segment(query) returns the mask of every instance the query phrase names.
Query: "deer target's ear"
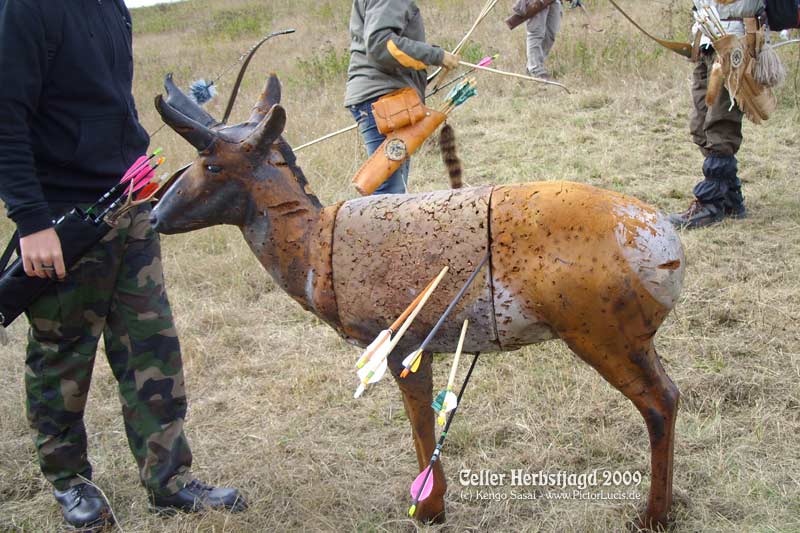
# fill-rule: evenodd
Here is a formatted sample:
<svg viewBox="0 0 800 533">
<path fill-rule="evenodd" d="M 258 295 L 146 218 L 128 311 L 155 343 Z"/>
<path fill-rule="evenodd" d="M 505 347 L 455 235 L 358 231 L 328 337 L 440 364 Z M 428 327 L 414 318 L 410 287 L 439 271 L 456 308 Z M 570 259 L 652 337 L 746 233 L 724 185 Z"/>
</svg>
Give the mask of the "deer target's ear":
<svg viewBox="0 0 800 533">
<path fill-rule="evenodd" d="M 259 153 L 265 153 L 278 137 L 282 134 L 286 124 L 286 114 L 285 109 L 281 106 L 276 104 L 272 106 L 269 112 L 247 138 L 244 142 L 250 150 Z"/>
<path fill-rule="evenodd" d="M 200 106 L 179 89 L 174 82 L 172 73 L 168 73 L 165 78 L 164 85 L 167 95 L 165 103 L 179 112 L 206 127 L 211 128 L 220 124 L 215 119 Z"/>
<path fill-rule="evenodd" d="M 268 79 L 259 101 L 253 109 L 248 122 L 255 123 L 260 123 L 272 107 L 280 103 L 281 97 L 281 84 L 276 74 L 272 73 Z"/>
<path fill-rule="evenodd" d="M 266 104 L 270 107 L 281 103 L 281 85 L 276 73 L 271 73 L 267 81 L 264 93 Z"/>
<path fill-rule="evenodd" d="M 155 99 L 155 106 L 163 121 L 177 133 L 195 147 L 199 152 L 208 149 L 217 138 L 217 134 L 209 128 L 189 117 L 183 114 L 166 103 L 161 95 L 157 95 Z"/>
</svg>

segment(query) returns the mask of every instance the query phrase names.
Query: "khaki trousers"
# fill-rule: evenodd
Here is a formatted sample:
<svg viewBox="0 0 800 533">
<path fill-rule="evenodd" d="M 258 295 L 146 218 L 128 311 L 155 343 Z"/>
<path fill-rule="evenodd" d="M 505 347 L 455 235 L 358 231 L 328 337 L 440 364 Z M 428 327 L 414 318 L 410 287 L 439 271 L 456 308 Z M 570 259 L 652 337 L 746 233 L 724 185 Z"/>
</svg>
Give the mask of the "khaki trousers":
<svg viewBox="0 0 800 533">
<path fill-rule="evenodd" d="M 554 44 L 560 28 L 562 13 L 562 2 L 558 1 L 526 21 L 527 37 L 527 69 L 530 75 L 539 77 L 548 73 L 545 67 L 545 62 Z"/>
</svg>

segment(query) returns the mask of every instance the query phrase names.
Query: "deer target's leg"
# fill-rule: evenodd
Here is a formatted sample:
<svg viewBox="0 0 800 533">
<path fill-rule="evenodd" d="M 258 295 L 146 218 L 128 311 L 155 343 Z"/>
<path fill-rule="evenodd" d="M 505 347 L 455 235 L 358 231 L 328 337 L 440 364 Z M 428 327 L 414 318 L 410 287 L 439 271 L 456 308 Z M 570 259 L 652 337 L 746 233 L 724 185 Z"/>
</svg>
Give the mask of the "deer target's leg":
<svg viewBox="0 0 800 533">
<path fill-rule="evenodd" d="M 672 502 L 672 489 L 674 442 L 674 433 L 679 397 L 679 391 L 664 370 L 651 339 L 645 342 L 622 343 L 618 352 L 609 348 L 613 343 L 600 345 L 585 341 L 568 342 L 573 351 L 597 370 L 611 384 L 633 402 L 645 420 L 648 429 L 651 451 L 651 482 L 646 511 L 639 519 L 639 526 L 652 529 L 666 526 Z"/>
<path fill-rule="evenodd" d="M 431 406 L 433 398 L 432 353 L 423 351 L 421 363 L 417 372 L 410 374 L 405 378 L 399 378 L 402 371 L 402 353 L 397 357 L 389 357 L 388 365 L 402 393 L 405 410 L 412 427 L 413 438 L 420 472 L 427 467 L 436 445 L 435 424 L 435 414 Z M 446 491 L 446 482 L 440 459 L 433 468 L 434 486 L 431 496 L 419 504 L 415 517 L 421 521 L 441 523 L 445 520 L 444 503 L 444 495 Z"/>
<path fill-rule="evenodd" d="M 650 377 L 654 380 L 648 389 L 642 388 L 640 395 L 629 396 L 644 418 L 647 424 L 651 446 L 651 487 L 646 514 L 642 524 L 646 527 L 666 526 L 668 515 L 672 505 L 673 492 L 672 488 L 673 480 L 674 441 L 679 397 L 679 391 L 664 370 L 655 348 L 651 342 L 646 357 L 652 363 L 654 370 Z"/>
</svg>

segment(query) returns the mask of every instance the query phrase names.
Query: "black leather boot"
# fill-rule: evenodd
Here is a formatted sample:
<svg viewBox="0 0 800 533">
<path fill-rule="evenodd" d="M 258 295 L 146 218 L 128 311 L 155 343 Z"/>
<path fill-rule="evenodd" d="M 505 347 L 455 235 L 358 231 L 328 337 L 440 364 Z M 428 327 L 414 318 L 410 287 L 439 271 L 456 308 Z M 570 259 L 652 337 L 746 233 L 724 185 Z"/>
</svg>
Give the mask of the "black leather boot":
<svg viewBox="0 0 800 533">
<path fill-rule="evenodd" d="M 178 511 L 187 512 L 200 512 L 208 509 L 221 510 L 227 510 L 231 512 L 239 512 L 247 509 L 247 504 L 240 492 L 234 488 L 218 488 L 207 485 L 197 480 L 192 480 L 177 493 L 169 496 L 150 495 L 150 511 L 155 513 L 171 515 Z"/>
<path fill-rule="evenodd" d="M 82 483 L 64 491 L 54 490 L 54 496 L 61 506 L 64 519 L 70 525 L 77 528 L 97 528 L 114 523 L 110 509 L 104 499 L 95 487 L 86 483 Z"/>
</svg>

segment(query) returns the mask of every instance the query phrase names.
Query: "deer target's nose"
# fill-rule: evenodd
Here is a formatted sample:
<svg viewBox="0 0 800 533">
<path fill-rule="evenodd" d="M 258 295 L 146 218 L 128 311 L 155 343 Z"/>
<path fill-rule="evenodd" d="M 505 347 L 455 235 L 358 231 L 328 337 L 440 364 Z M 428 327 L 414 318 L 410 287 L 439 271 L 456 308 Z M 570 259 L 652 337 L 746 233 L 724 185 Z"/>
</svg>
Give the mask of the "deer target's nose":
<svg viewBox="0 0 800 533">
<path fill-rule="evenodd" d="M 158 232 L 162 232 L 165 228 L 162 220 L 158 216 L 157 212 L 153 211 L 150 215 L 149 220 L 151 226 L 154 230 Z"/>
</svg>

